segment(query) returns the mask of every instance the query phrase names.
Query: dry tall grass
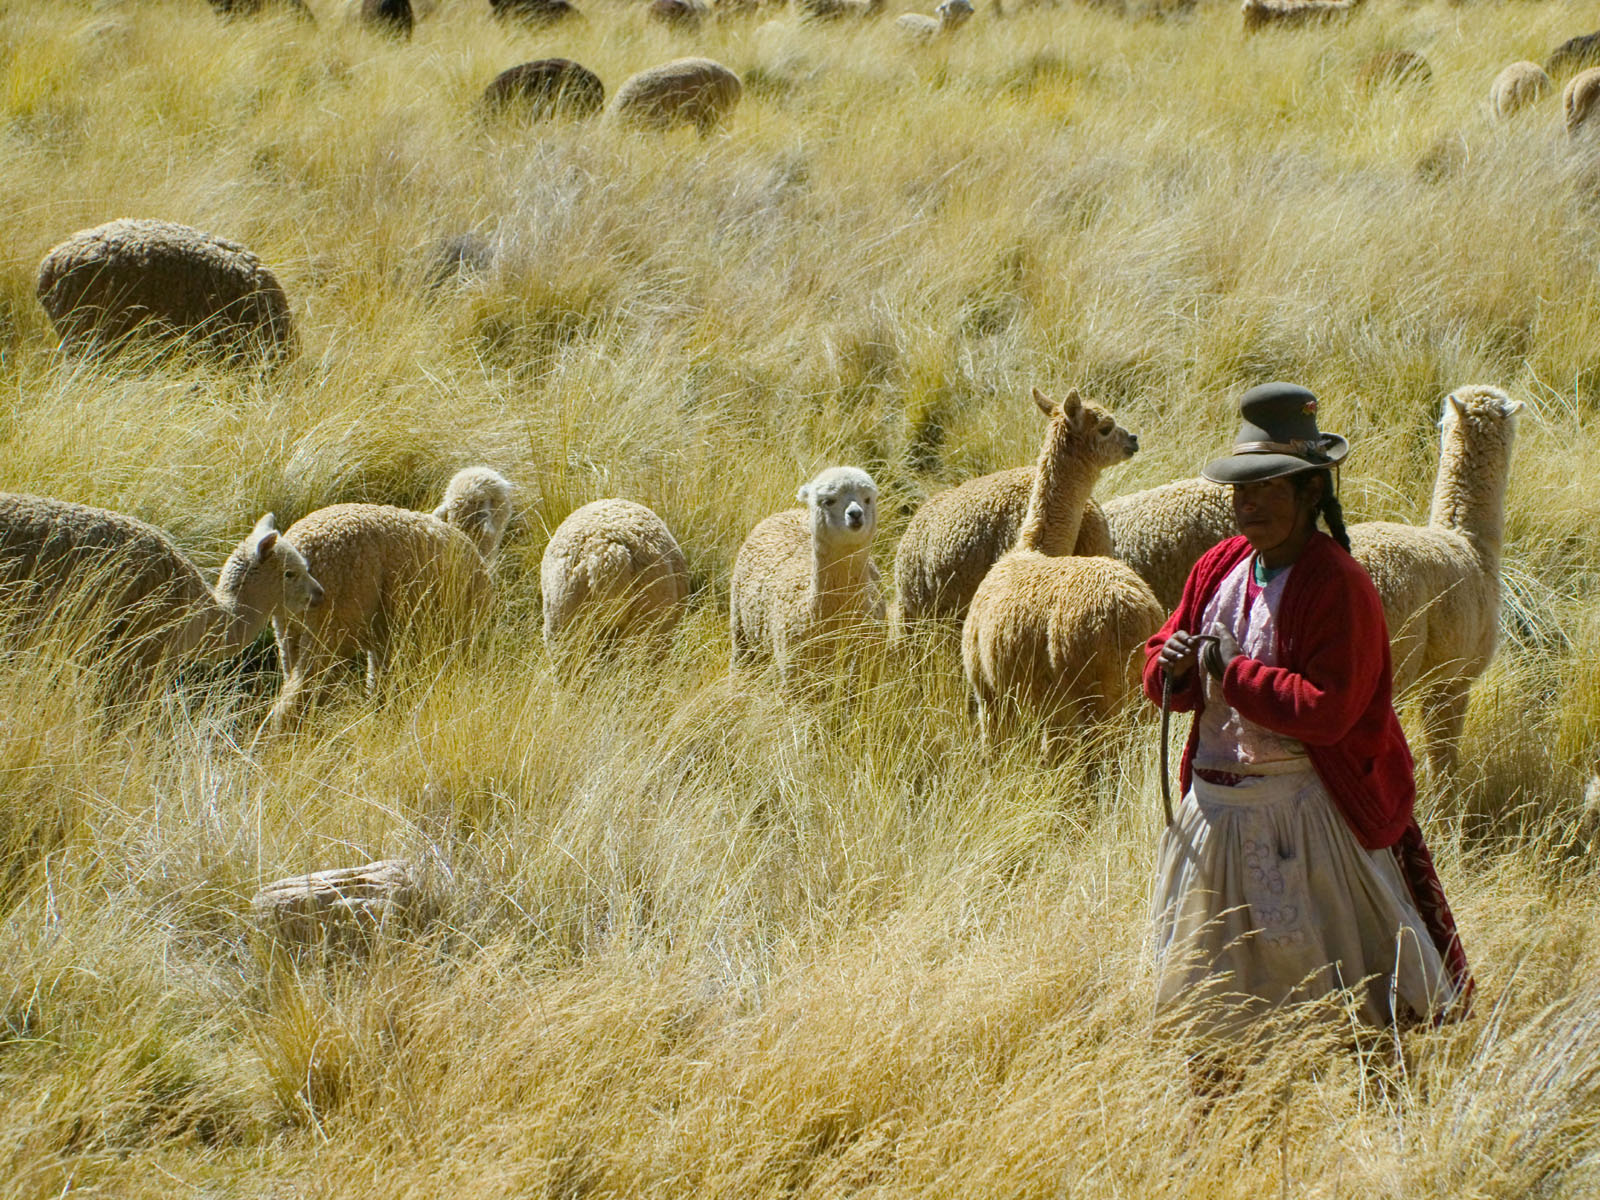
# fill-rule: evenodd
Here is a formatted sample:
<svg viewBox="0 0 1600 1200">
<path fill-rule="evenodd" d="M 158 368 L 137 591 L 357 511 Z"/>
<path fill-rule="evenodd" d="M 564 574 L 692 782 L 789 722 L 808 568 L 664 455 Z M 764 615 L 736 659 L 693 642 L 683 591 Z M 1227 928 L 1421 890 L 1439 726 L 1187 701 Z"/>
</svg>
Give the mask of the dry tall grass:
<svg viewBox="0 0 1600 1200">
<path fill-rule="evenodd" d="M 587 23 L 538 33 L 497 25 L 477 0 L 442 0 L 404 46 L 368 35 L 317 0 L 318 20 L 217 21 L 201 0 L 0 2 L 0 485 L 122 509 L 161 525 L 212 569 L 265 509 L 287 524 L 319 505 L 365 499 L 430 508 L 454 468 L 487 460 L 521 484 L 522 518 L 498 564 L 498 621 L 477 653 L 401 663 L 380 705 L 351 690 L 290 739 L 254 741 L 272 681 L 212 673 L 108 715 L 66 635 L 0 661 L 0 1194 L 144 1196 L 1590 1196 L 1600 1187 L 1600 896 L 1581 796 L 1600 728 L 1600 501 L 1584 466 L 1600 446 L 1600 173 L 1560 132 L 1555 100 L 1502 127 L 1485 112 L 1494 73 L 1593 25 L 1579 3 L 1368 6 L 1345 27 L 1243 37 L 1235 5 L 1033 8 L 912 50 L 891 29 L 719 23 L 688 39 L 618 0 L 586 0 Z M 805 707 L 726 676 L 726 580 L 743 534 L 824 464 L 855 461 L 885 488 L 880 564 L 922 496 L 971 475 L 1031 460 L 1039 435 L 1029 385 L 1109 402 L 1145 449 L 1102 482 L 1107 495 L 1190 474 L 1226 441 L 1240 390 L 1272 376 L 1304 381 L 1357 447 L 1344 481 L 1352 517 L 1426 518 L 1439 399 L 1458 383 L 1495 382 L 1529 403 L 1509 491 L 1506 648 L 1474 695 L 1460 788 L 1424 797 L 1426 821 L 1480 979 L 1481 1010 L 1468 1024 L 1350 1050 L 1338 1021 L 1297 1020 L 1233 1099 L 1206 1113 L 1191 1094 L 1180 1044 L 1153 1035 L 1146 904 L 1159 824 L 1154 723 L 1132 717 L 1055 773 L 1018 752 L 983 766 L 953 659 L 932 649 Z M 251 246 L 281 277 L 305 341 L 301 358 L 268 379 L 172 361 L 147 371 L 61 362 L 31 283 L 43 251 L 72 231 L 126 214 L 187 222 Z M 563 686 L 538 646 L 537 562 L 548 532 L 578 504 L 610 494 L 649 503 L 684 544 L 699 590 L 667 661 Z M 480 118 L 476 94 L 504 66 L 559 52 L 607 81 L 681 53 L 707 53 L 742 72 L 747 95 L 725 135 L 638 136 L 597 124 L 530 128 Z M 435 931 L 358 963 L 274 962 L 248 932 L 248 897 L 268 878 L 402 852 L 425 864 L 448 901 Z M 430 246 L 473 231 L 496 251 L 488 274 L 428 292 Z M 1385 48 L 1419 49 L 1434 69 L 1429 86 L 1360 87 L 1361 63 Z"/>
</svg>

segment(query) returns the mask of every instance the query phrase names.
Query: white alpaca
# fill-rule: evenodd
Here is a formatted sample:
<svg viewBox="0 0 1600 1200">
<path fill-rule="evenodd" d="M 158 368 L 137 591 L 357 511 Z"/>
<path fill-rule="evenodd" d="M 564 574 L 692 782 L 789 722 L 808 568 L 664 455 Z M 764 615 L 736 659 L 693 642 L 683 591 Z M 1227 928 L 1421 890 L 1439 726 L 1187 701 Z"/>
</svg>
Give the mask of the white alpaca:
<svg viewBox="0 0 1600 1200">
<path fill-rule="evenodd" d="M 553 659 L 561 669 L 576 666 L 576 646 L 571 636 L 575 625 L 588 635 L 588 646 L 605 651 L 627 642 L 660 648 L 686 612 L 691 580 L 684 554 L 663 520 L 647 506 L 623 499 L 601 499 L 582 506 L 561 522 L 547 545 L 540 564 L 544 642 Z"/>
<path fill-rule="evenodd" d="M 1042 721 L 1044 754 L 1053 760 L 1085 723 L 1105 718 L 1137 688 L 1136 653 L 1160 626 L 1165 614 L 1145 583 L 1126 564 L 1104 556 L 1081 557 L 1058 552 L 1075 541 L 1084 505 L 1102 467 L 1133 455 L 1138 441 L 1098 405 L 1082 402 L 1075 388 L 1058 407 L 1035 389 L 1034 399 L 1050 417 L 1024 522 L 1016 547 L 997 562 L 976 590 L 962 630 L 963 666 L 976 698 L 981 735 L 987 752 L 993 752 L 1011 731 L 1018 716 Z"/>
<path fill-rule="evenodd" d="M 731 666 L 735 670 L 770 658 L 785 684 L 819 668 L 867 626 L 883 622 L 884 606 L 879 573 L 870 553 L 877 517 L 877 487 L 868 473 L 852 466 L 828 468 L 798 490 L 798 499 L 807 507 L 787 510 L 764 519 L 749 534 L 736 556 L 730 591 Z"/>
<path fill-rule="evenodd" d="M 1423 738 L 1430 768 L 1438 778 L 1454 769 L 1471 683 L 1485 670 L 1497 647 L 1500 604 L 1500 571 L 1504 506 L 1517 414 L 1523 406 L 1495 387 L 1469 385 L 1447 396 L 1443 407 L 1440 456 L 1429 523 L 1423 527 L 1387 522 L 1363 522 L 1349 527 L 1353 553 L 1371 575 L 1382 601 L 1391 641 L 1396 691 L 1415 686 L 1422 702 Z"/>
<path fill-rule="evenodd" d="M 487 466 L 473 466 L 458 471 L 450 480 L 440 504 L 433 511 L 434 516 L 462 530 L 474 543 L 485 560 L 493 559 L 498 550 L 513 516 L 513 485 L 503 476 Z"/>
</svg>

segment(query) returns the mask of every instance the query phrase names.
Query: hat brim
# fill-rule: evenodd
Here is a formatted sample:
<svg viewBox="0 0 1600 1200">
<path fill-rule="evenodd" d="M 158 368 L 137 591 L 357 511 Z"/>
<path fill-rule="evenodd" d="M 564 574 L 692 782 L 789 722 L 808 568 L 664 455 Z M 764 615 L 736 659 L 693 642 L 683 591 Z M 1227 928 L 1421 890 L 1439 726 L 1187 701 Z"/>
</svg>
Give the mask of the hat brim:
<svg viewBox="0 0 1600 1200">
<path fill-rule="evenodd" d="M 1349 452 L 1348 441 L 1339 435 L 1326 435 L 1330 442 L 1324 449 L 1327 461 L 1313 462 L 1296 456 L 1276 453 L 1252 453 L 1231 455 L 1208 463 L 1201 471 L 1201 476 L 1212 482 L 1223 484 L 1251 483 L 1338 465 Z"/>
</svg>

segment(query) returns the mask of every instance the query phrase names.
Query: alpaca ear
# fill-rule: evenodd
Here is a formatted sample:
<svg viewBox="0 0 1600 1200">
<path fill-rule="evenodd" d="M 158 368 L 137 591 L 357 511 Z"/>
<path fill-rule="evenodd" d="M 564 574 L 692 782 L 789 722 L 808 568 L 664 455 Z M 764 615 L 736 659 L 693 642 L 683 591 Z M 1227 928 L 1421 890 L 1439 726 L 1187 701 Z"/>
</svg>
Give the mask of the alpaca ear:
<svg viewBox="0 0 1600 1200">
<path fill-rule="evenodd" d="M 1032 396 L 1038 408 L 1047 418 L 1052 417 L 1060 410 L 1059 406 L 1035 386 L 1032 390 Z"/>
<path fill-rule="evenodd" d="M 263 562 L 270 555 L 277 542 L 279 534 L 275 524 L 275 514 L 269 511 L 257 523 L 252 532 L 251 538 L 252 548 L 257 562 Z"/>
<path fill-rule="evenodd" d="M 809 505 L 811 497 L 811 484 L 808 482 L 800 487 L 796 494 L 796 498 L 799 503 L 803 505 Z"/>
<path fill-rule="evenodd" d="M 1082 412 L 1082 403 L 1079 391 L 1074 385 L 1068 392 L 1060 405 L 1060 410 L 1070 417 L 1076 417 Z"/>
<path fill-rule="evenodd" d="M 1458 415 L 1463 418 L 1467 416 L 1467 411 L 1466 407 L 1460 399 L 1454 393 L 1450 393 L 1447 398 L 1448 402 L 1455 410 Z"/>
<path fill-rule="evenodd" d="M 1521 412 L 1525 407 L 1524 402 L 1517 400 L 1510 400 L 1505 408 L 1505 416 L 1510 417 L 1515 416 Z"/>
</svg>

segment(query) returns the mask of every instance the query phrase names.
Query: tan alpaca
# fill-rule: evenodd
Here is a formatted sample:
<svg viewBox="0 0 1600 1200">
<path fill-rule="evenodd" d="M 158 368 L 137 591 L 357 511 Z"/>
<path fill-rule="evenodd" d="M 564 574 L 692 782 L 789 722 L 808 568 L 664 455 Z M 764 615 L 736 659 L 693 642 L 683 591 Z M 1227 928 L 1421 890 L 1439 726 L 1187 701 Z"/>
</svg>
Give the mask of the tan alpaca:
<svg viewBox="0 0 1600 1200">
<path fill-rule="evenodd" d="M 1110 557 L 1061 554 L 1076 541 L 1084 506 L 1101 470 L 1134 454 L 1138 441 L 1101 406 L 1083 402 L 1074 388 L 1059 406 L 1035 389 L 1034 400 L 1050 419 L 1040 453 L 1026 514 L 1016 546 L 990 570 L 975 593 L 962 631 L 963 666 L 976 698 L 981 735 L 987 752 L 993 752 L 1010 733 L 1017 717 L 1041 720 L 1045 757 L 1056 758 L 1083 723 L 1105 718 L 1137 687 L 1136 653 L 1161 625 L 1165 613 L 1148 587 L 1129 566 Z"/>
<path fill-rule="evenodd" d="M 1424 716 L 1423 739 L 1430 768 L 1438 778 L 1454 768 L 1471 683 L 1485 670 L 1497 647 L 1500 600 L 1500 569 L 1505 497 L 1517 415 L 1523 406 L 1495 387 L 1469 385 L 1446 396 L 1441 423 L 1441 450 L 1429 524 L 1421 527 L 1389 522 L 1364 522 L 1349 527 L 1353 553 L 1371 575 L 1382 601 L 1392 646 L 1396 692 L 1415 686 L 1420 694 Z"/>
</svg>

